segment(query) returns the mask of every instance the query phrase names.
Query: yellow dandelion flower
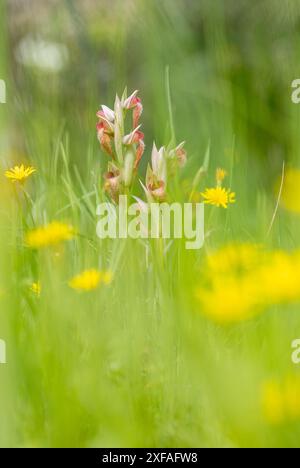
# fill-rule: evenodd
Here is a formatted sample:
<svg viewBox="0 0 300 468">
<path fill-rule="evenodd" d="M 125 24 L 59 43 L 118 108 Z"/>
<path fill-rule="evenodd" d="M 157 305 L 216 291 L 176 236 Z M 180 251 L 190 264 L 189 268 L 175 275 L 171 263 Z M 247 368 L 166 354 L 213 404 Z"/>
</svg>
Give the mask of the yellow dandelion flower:
<svg viewBox="0 0 300 468">
<path fill-rule="evenodd" d="M 259 245 L 248 243 L 231 243 L 209 254 L 207 261 L 208 270 L 211 275 L 219 274 L 231 274 L 235 272 L 239 274 L 244 271 L 248 271 L 261 263 L 264 253 L 262 249 Z"/>
<path fill-rule="evenodd" d="M 227 171 L 221 168 L 217 168 L 216 173 L 216 181 L 218 185 L 221 185 L 223 181 L 227 175 Z"/>
<path fill-rule="evenodd" d="M 30 285 L 30 290 L 38 297 L 40 296 L 41 290 L 41 286 L 40 281 L 36 281 L 38 282 L 33 282 L 31 286 Z"/>
<path fill-rule="evenodd" d="M 76 235 L 75 229 L 71 226 L 58 221 L 54 221 L 46 225 L 39 227 L 33 230 L 28 232 L 26 236 L 26 243 L 29 247 L 34 248 L 40 248 L 55 245 L 60 243 L 60 242 L 72 239 Z"/>
<path fill-rule="evenodd" d="M 276 425 L 291 421 L 300 420 L 300 379 L 299 375 L 290 375 L 281 380 L 269 380 L 263 383 L 261 392 L 262 398 L 261 398 L 263 414 L 268 423 Z"/>
<path fill-rule="evenodd" d="M 277 424 L 281 422 L 284 418 L 284 405 L 283 396 L 279 385 L 276 380 L 271 380 L 263 383 L 262 394 L 262 407 L 264 416 L 269 423 L 273 424 Z"/>
<path fill-rule="evenodd" d="M 250 319 L 268 307 L 277 304 L 293 303 L 300 300 L 300 285 L 299 281 L 300 271 L 300 250 L 291 253 L 283 251 L 264 251 L 262 247 L 256 245 L 246 244 L 237 245 L 231 244 L 209 255 L 202 273 L 203 284 L 196 291 L 196 295 L 201 307 L 202 312 L 210 318 L 223 324 Z"/>
<path fill-rule="evenodd" d="M 283 251 L 275 251 L 270 253 L 268 262 L 263 263 L 257 272 L 257 280 L 262 286 L 261 296 L 266 305 L 297 302 L 300 298 L 300 284 L 299 280 L 300 270 L 300 253 L 297 251 L 292 253 L 288 253 Z"/>
<path fill-rule="evenodd" d="M 281 200 L 281 204 L 288 210 L 295 213 L 300 213 L 300 193 L 299 189 L 300 183 L 300 169 L 290 169 L 286 171 L 282 191 Z M 278 188 L 280 185 L 280 180 L 276 185 L 276 192 L 278 192 Z"/>
<path fill-rule="evenodd" d="M 100 284 L 102 282 L 107 285 L 112 281 L 112 276 L 111 272 L 102 272 L 98 270 L 94 269 L 90 269 L 82 272 L 71 279 L 68 284 L 73 289 L 84 291 L 90 291 L 96 289 Z"/>
<path fill-rule="evenodd" d="M 212 205 L 219 207 L 227 208 L 228 204 L 235 203 L 235 193 L 230 191 L 230 189 L 226 189 L 219 186 L 218 187 L 212 188 L 208 188 L 202 193 L 201 194 L 204 199 L 204 203 Z"/>
<path fill-rule="evenodd" d="M 74 289 L 88 291 L 95 289 L 99 286 L 101 279 L 101 272 L 98 271 L 94 269 L 90 269 L 85 271 L 74 277 L 69 281 L 69 286 Z"/>
<path fill-rule="evenodd" d="M 212 287 L 208 289 L 200 288 L 196 291 L 196 296 L 200 302 L 202 307 L 202 312 L 211 319 L 219 324 L 224 325 L 251 319 L 260 312 L 260 308 L 259 299 L 257 294 L 255 282 L 246 280 L 242 281 L 231 277 L 222 279 L 220 278 L 214 280 Z"/>
<path fill-rule="evenodd" d="M 202 276 L 205 280 L 205 284 L 196 290 L 196 296 L 201 305 L 202 312 L 210 318 L 221 324 L 226 324 L 250 319 L 260 312 L 261 308 L 260 298 L 258 289 L 260 286 L 257 282 L 253 272 L 256 272 L 256 267 L 260 264 L 262 256 L 261 250 L 258 246 L 250 244 L 231 244 L 213 253 L 208 256 Z"/>
<path fill-rule="evenodd" d="M 16 166 L 5 172 L 5 177 L 9 179 L 13 182 L 15 182 L 24 183 L 27 178 L 37 170 L 34 167 L 30 166 L 26 167 L 22 164 L 21 166 Z"/>
</svg>

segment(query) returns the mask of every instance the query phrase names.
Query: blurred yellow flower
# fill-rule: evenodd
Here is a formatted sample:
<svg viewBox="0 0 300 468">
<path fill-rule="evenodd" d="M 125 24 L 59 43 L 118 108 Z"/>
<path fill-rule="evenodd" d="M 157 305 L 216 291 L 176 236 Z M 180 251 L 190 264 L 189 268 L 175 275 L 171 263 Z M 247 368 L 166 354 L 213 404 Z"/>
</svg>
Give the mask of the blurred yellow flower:
<svg viewBox="0 0 300 468">
<path fill-rule="evenodd" d="M 273 379 L 265 382 L 262 387 L 262 408 L 264 416 L 268 423 L 273 424 L 279 424 L 300 419 L 300 375 L 289 375 L 281 381 Z"/>
<path fill-rule="evenodd" d="M 227 171 L 221 168 L 217 168 L 216 173 L 216 181 L 218 185 L 221 185 L 223 181 L 227 175 Z"/>
<path fill-rule="evenodd" d="M 290 169 L 286 171 L 282 191 L 281 200 L 281 204 L 288 210 L 296 213 L 300 213 L 300 189 L 299 191 L 300 183 L 300 169 Z"/>
<path fill-rule="evenodd" d="M 215 280 L 211 289 L 199 288 L 196 292 L 197 297 L 201 304 L 203 313 L 218 323 L 224 325 L 249 319 L 255 316 L 260 310 L 258 297 L 255 290 L 255 283 L 246 280 L 242 281 L 231 277 L 227 278 Z"/>
<path fill-rule="evenodd" d="M 208 256 L 202 276 L 204 283 L 196 291 L 196 295 L 200 303 L 203 313 L 218 322 L 223 324 L 250 319 L 270 305 L 295 302 L 300 300 L 300 250 L 290 253 L 282 251 L 265 251 L 257 245 L 245 244 L 231 244 Z"/>
<path fill-rule="evenodd" d="M 33 230 L 28 232 L 26 236 L 26 243 L 29 247 L 34 248 L 38 248 L 45 247 L 58 244 L 60 242 L 72 239 L 76 235 L 75 229 L 71 226 L 58 221 L 54 221 L 46 225 L 39 227 Z"/>
<path fill-rule="evenodd" d="M 292 253 L 276 250 L 269 254 L 269 261 L 262 265 L 257 272 L 257 280 L 261 285 L 261 295 L 266 305 L 295 302 L 300 299 L 300 284 L 299 280 L 300 272 L 300 253 L 298 250 Z"/>
<path fill-rule="evenodd" d="M 108 271 L 104 272 L 94 269 L 86 270 L 72 278 L 69 282 L 69 286 L 74 289 L 79 290 L 86 291 L 90 291 L 96 289 L 100 284 L 102 282 L 107 285 L 111 283 L 112 279 L 112 274 Z"/>
<path fill-rule="evenodd" d="M 277 381 L 270 380 L 270 381 L 264 383 L 262 391 L 262 401 L 263 413 L 268 422 L 275 424 L 279 423 L 283 420 L 284 416 L 284 401 L 280 386 Z"/>
<path fill-rule="evenodd" d="M 260 302 L 257 282 L 253 274 L 260 262 L 262 257 L 262 251 L 258 246 L 250 244 L 229 244 L 208 256 L 202 276 L 205 280 L 205 284 L 196 290 L 196 295 L 202 307 L 202 312 L 217 322 L 223 324 L 244 320 L 251 318 L 260 311 Z"/>
<path fill-rule="evenodd" d="M 230 189 L 226 189 L 219 186 L 218 186 L 214 188 L 208 188 L 202 193 L 201 194 L 204 199 L 204 203 L 212 205 L 219 207 L 227 208 L 228 204 L 235 203 L 235 193 L 230 191 Z"/>
<path fill-rule="evenodd" d="M 207 264 L 210 274 L 212 275 L 224 273 L 225 274 L 240 273 L 248 270 L 261 263 L 262 257 L 264 254 L 262 249 L 258 244 L 244 243 L 238 244 L 237 242 L 232 244 L 228 244 L 220 249 L 211 253 L 210 254 L 207 259 Z"/>
<path fill-rule="evenodd" d="M 39 281 L 35 282 L 34 281 L 30 287 L 30 290 L 36 295 L 39 297 L 41 292 L 41 285 Z"/>
<path fill-rule="evenodd" d="M 9 179 L 13 182 L 15 182 L 24 183 L 24 182 L 29 176 L 35 172 L 37 172 L 35 168 L 31 166 L 26 167 L 22 164 L 21 166 L 16 166 L 5 172 L 5 177 Z"/>
</svg>

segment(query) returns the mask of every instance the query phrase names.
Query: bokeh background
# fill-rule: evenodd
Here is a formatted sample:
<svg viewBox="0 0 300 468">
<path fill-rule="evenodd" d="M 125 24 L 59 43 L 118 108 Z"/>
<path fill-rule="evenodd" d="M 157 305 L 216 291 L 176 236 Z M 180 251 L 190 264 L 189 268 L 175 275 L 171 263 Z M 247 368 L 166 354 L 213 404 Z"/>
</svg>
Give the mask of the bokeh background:
<svg viewBox="0 0 300 468">
<path fill-rule="evenodd" d="M 94 230 L 96 218 L 80 213 L 93 213 L 94 204 L 76 205 L 76 193 L 94 190 L 108 159 L 101 153 L 95 132 L 96 112 L 102 103 L 112 105 L 116 92 L 139 90 L 144 104 L 143 127 L 148 154 L 143 157 L 140 172 L 145 171 L 153 139 L 159 145 L 168 144 L 171 134 L 168 103 L 168 76 L 177 142 L 185 140 L 189 158 L 183 176 L 188 182 L 195 176 L 210 143 L 210 181 L 214 176 L 214 168 L 221 166 L 233 172 L 232 180 L 238 203 L 231 210 L 224 229 L 220 229 L 209 243 L 217 246 L 229 240 L 264 241 L 274 210 L 283 163 L 292 168 L 299 167 L 299 107 L 291 102 L 291 82 L 300 76 L 300 9 L 297 0 L 48 0 L 0 0 L 0 76 L 7 84 L 7 105 L 0 105 L 0 152 L 3 171 L 15 163 L 26 162 L 38 168 L 34 189 L 38 194 L 32 214 L 41 221 L 61 213 Z M 187 256 L 178 263 L 172 258 L 169 266 L 171 279 L 167 279 L 155 269 L 147 276 L 136 258 L 128 253 L 119 266 L 120 253 L 108 251 L 99 255 L 101 264 L 118 264 L 118 287 L 87 301 L 69 296 L 61 279 L 66 265 L 54 267 L 43 257 L 41 271 L 50 286 L 38 304 L 31 298 L 24 299 L 24 282 L 34 276 L 33 260 L 18 244 L 21 228 L 16 208 L 10 208 L 11 193 L 2 179 L 1 242 L 3 252 L 1 276 L 9 293 L 2 300 L 0 337 L 6 338 L 10 363 L 0 368 L 0 445 L 51 446 L 292 446 L 299 444 L 299 421 L 274 427 L 266 422 L 260 412 L 260 384 L 271 376 L 298 372 L 290 359 L 290 343 L 300 332 L 297 306 L 275 311 L 265 318 L 225 330 L 199 317 L 192 299 L 187 300 L 195 283 L 193 259 Z M 280 209 L 269 241 L 273 247 L 299 248 L 299 216 Z M 97 255 L 78 245 L 71 255 L 73 268 L 85 265 Z M 101 320 L 96 314 L 99 307 L 105 311 Z M 67 157 L 58 156 L 63 146 Z M 298 190 L 293 194 L 300 205 Z"/>
<path fill-rule="evenodd" d="M 297 109 L 290 102 L 291 81 L 297 77 L 299 46 L 299 13 L 296 1 L 215 1 L 147 1 L 137 0 L 113 1 L 33 1 L 12 0 L 2 3 L 6 10 L 2 17 L 4 22 L 2 44 L 2 62 L 6 56 L 6 77 L 8 84 L 13 123 L 20 131 L 13 133 L 15 148 L 39 152 L 38 140 L 32 149 L 26 139 L 27 125 L 31 125 L 49 140 L 60 130 L 63 118 L 74 143 L 72 153 L 75 160 L 81 162 L 86 142 L 93 132 L 91 125 L 92 109 L 103 102 L 111 102 L 117 90 L 120 94 L 126 85 L 130 89 L 140 89 L 146 107 L 151 104 L 151 112 L 144 115 L 148 141 L 165 139 L 166 133 L 167 110 L 165 86 L 165 69 L 169 66 L 176 127 L 179 139 L 188 141 L 190 153 L 196 155 L 205 151 L 207 140 L 211 140 L 214 157 L 227 157 L 232 148 L 232 138 L 236 139 L 236 152 L 257 163 L 257 167 L 261 168 L 262 180 L 266 185 L 281 166 L 283 158 L 294 159 L 297 153 Z"/>
</svg>

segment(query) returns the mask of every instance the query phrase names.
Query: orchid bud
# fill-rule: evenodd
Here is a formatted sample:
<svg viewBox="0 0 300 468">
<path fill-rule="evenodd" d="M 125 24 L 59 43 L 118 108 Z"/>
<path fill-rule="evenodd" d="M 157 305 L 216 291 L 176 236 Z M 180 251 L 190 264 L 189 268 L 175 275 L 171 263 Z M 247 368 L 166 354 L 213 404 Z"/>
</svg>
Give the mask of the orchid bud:
<svg viewBox="0 0 300 468">
<path fill-rule="evenodd" d="M 133 109 L 133 126 L 134 128 L 138 126 L 141 115 L 143 111 L 143 107 L 142 104 L 141 99 L 137 97 L 138 92 L 136 89 L 126 100 L 123 96 L 121 103 L 123 108 L 127 110 Z"/>
<path fill-rule="evenodd" d="M 162 181 L 157 181 L 157 182 L 152 184 L 148 186 L 148 190 L 149 190 L 154 199 L 161 202 L 165 200 L 166 196 L 166 187 L 164 182 Z"/>
<path fill-rule="evenodd" d="M 101 110 L 97 112 L 97 116 L 103 124 L 104 128 L 107 133 L 113 134 L 114 132 L 114 123 L 108 119 L 107 118 L 103 110 Z"/>
<path fill-rule="evenodd" d="M 151 159 L 153 172 L 157 178 L 158 179 L 163 181 L 166 182 L 167 174 L 167 168 L 166 159 L 165 148 L 161 147 L 159 151 L 157 149 L 155 144 L 154 143 L 153 147 Z"/>
<path fill-rule="evenodd" d="M 124 109 L 128 110 L 134 107 L 134 104 L 137 93 L 138 95 L 138 90 L 136 90 L 126 99 L 122 100 L 122 106 Z"/>
<path fill-rule="evenodd" d="M 141 99 L 136 97 L 133 101 L 134 102 L 133 119 L 133 127 L 134 127 L 138 126 L 141 115 L 143 111 L 143 106 L 141 100 Z"/>
<path fill-rule="evenodd" d="M 105 132 L 105 129 L 102 122 L 101 122 L 97 124 L 97 136 L 99 141 L 102 148 L 106 153 L 114 158 L 113 149 L 112 151 L 111 142 L 110 136 Z"/>
<path fill-rule="evenodd" d="M 115 201 L 117 202 L 119 197 L 121 182 L 121 175 L 119 170 L 116 165 L 110 164 L 109 164 L 108 168 L 108 172 L 104 174 L 104 190 L 109 193 L 110 197 Z"/>
<path fill-rule="evenodd" d="M 134 143 L 137 143 L 141 132 L 138 133 L 138 131 L 141 126 L 140 124 L 138 127 L 134 129 L 131 133 L 125 136 L 124 136 L 123 140 L 123 144 L 126 145 L 130 145 Z"/>
<path fill-rule="evenodd" d="M 137 168 L 145 150 L 145 144 L 143 140 L 144 135 L 140 132 L 143 138 L 139 139 L 138 146 L 136 152 L 136 156 L 134 165 L 134 169 L 138 169 Z"/>
<path fill-rule="evenodd" d="M 123 142 L 124 126 L 124 121 L 123 110 L 121 104 L 121 102 L 118 96 L 116 96 L 115 105 L 115 123 L 114 130 L 115 128 L 114 141 L 115 149 L 117 156 L 118 161 L 121 163 L 123 162 L 123 153 L 122 146 Z"/>
<path fill-rule="evenodd" d="M 135 156 L 134 169 L 137 169 L 139 163 L 141 159 L 145 149 L 145 145 L 143 140 L 144 138 L 144 134 L 138 129 L 142 126 L 140 124 L 134 131 L 127 135 L 123 138 L 123 144 L 128 146 L 131 145 L 137 144 L 137 146 Z"/>
<path fill-rule="evenodd" d="M 163 180 L 158 178 L 158 177 L 151 168 L 152 167 L 148 166 L 146 176 L 146 189 L 148 193 L 148 197 L 149 196 L 155 200 L 159 201 L 163 201 L 165 199 L 166 195 L 166 182 Z"/>
</svg>

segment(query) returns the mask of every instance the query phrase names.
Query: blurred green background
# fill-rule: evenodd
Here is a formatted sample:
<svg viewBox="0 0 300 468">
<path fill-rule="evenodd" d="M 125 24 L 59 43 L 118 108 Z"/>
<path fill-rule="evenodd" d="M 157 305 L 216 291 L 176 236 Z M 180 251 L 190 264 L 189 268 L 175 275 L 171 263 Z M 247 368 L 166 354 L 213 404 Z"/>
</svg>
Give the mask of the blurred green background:
<svg viewBox="0 0 300 468">
<path fill-rule="evenodd" d="M 83 168 L 87 141 L 94 141 L 94 129 L 92 123 L 94 109 L 102 102 L 110 103 L 116 92 L 122 93 L 124 87 L 140 90 L 146 109 L 151 105 L 151 111 L 143 115 L 147 141 L 150 146 L 154 137 L 158 142 L 164 141 L 168 130 L 166 123 L 168 119 L 165 85 L 165 68 L 169 65 L 174 116 L 178 140 L 185 139 L 196 164 L 198 155 L 203 153 L 209 139 L 212 146 L 212 156 L 217 160 L 230 157 L 234 138 L 237 156 L 256 161 L 265 185 L 281 166 L 283 159 L 296 159 L 298 150 L 297 134 L 298 110 L 290 101 L 291 83 L 299 74 L 299 8 L 294 0 L 248 1 L 165 0 L 83 1 L 70 0 L 38 2 L 33 0 L 27 1 L 2 1 L 8 12 L 4 27 L 8 34 L 7 43 L 9 49 L 0 56 L 7 56 L 8 64 L 6 73 L 10 90 L 10 106 L 13 122 L 19 131 L 14 136 L 17 149 L 36 154 L 44 150 L 45 138 L 51 143 L 64 123 L 71 135 L 72 156 Z M 44 41 L 55 47 L 46 57 L 48 49 L 44 49 L 44 61 L 35 67 L 33 56 Z M 35 130 L 39 137 L 33 142 L 26 138 L 26 130 Z"/>
<path fill-rule="evenodd" d="M 292 168 L 299 166 L 299 106 L 291 103 L 291 82 L 300 76 L 300 9 L 297 0 L 70 0 L 0 0 L 0 78 L 5 79 L 7 87 L 7 105 L 0 105 L 0 153 L 3 170 L 17 163 L 26 162 L 38 168 L 31 191 L 33 217 L 38 224 L 62 215 L 95 238 L 95 198 L 79 198 L 98 187 L 107 159 L 100 151 L 95 129 L 96 112 L 101 104 L 112 105 L 116 91 L 139 89 L 144 107 L 143 128 L 147 150 L 139 170 L 144 173 L 153 139 L 159 145 L 168 144 L 171 134 L 166 84 L 168 71 L 177 142 L 185 140 L 189 158 L 182 178 L 191 180 L 202 163 L 206 148 L 210 142 L 210 182 L 217 166 L 233 169 L 232 187 L 237 193 L 237 202 L 226 219 L 220 215 L 221 228 L 207 244 L 217 246 L 228 240 L 263 241 L 275 206 L 274 185 L 281 173 L 283 161 Z M 196 313 L 192 294 L 201 254 L 170 255 L 166 264 L 154 263 L 152 270 L 146 271 L 142 260 L 145 253 L 134 245 L 113 245 L 99 242 L 92 248 L 81 238 L 65 252 L 68 262 L 36 256 L 22 247 L 22 234 L 31 223 L 29 213 L 22 218 L 5 184 L 1 179 L 1 280 L 6 292 L 0 304 L 0 336 L 7 341 L 8 364 L 0 367 L 0 445 L 5 446 L 292 446 L 299 445 L 300 430 L 299 421 L 273 428 L 266 424 L 260 412 L 260 385 L 266 378 L 296 371 L 290 360 L 290 343 L 300 332 L 297 306 L 276 308 L 264 317 L 226 329 L 219 328 Z M 79 297 L 67 290 L 65 278 L 93 263 L 101 267 L 112 267 L 116 273 L 115 286 L 88 297 Z M 268 242 L 275 247 L 299 247 L 299 218 L 282 211 Z M 24 290 L 38 275 L 45 287 L 39 302 Z"/>
</svg>

